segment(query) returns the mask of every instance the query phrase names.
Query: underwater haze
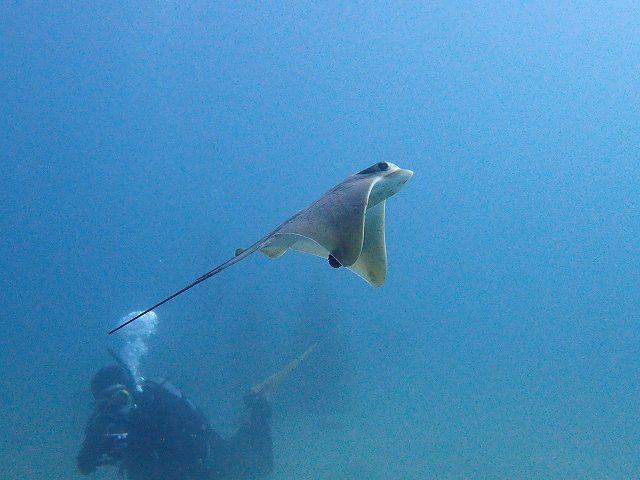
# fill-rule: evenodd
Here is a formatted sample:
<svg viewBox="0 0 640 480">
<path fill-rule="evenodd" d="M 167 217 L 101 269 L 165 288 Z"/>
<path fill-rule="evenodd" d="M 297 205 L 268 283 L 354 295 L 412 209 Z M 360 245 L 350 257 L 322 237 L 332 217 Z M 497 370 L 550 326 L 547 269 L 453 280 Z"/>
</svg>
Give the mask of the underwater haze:
<svg viewBox="0 0 640 480">
<path fill-rule="evenodd" d="M 640 477 L 640 156 L 640 10 L 636 2 L 209 2 L 205 1 L 55 2 L 17 0 L 0 2 L 0 410 L 0 479 L 80 479 L 75 460 L 91 410 L 90 376 L 112 361 L 106 347 L 133 354 L 143 377 L 168 377 L 205 411 L 215 428 L 226 435 L 235 431 L 245 391 L 317 341 L 317 349 L 275 392 L 272 403 L 275 469 L 270 479 L 631 479 Z M 258 253 L 155 310 L 158 323 L 139 337 L 106 333 L 130 312 L 145 309 L 248 246 L 344 178 L 383 159 L 415 171 L 413 178 L 387 202 L 386 230 L 388 271 L 384 286 L 374 289 L 347 269 L 331 269 L 326 260 L 290 251 L 275 261 Z M 89 478 L 116 479 L 118 470 L 106 468 Z"/>
</svg>

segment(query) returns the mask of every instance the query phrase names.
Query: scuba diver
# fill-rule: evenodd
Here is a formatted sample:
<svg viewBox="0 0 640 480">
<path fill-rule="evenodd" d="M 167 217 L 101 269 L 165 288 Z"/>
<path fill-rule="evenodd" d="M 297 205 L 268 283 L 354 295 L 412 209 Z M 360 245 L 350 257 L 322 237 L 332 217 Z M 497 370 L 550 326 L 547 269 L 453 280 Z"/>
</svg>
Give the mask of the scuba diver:
<svg viewBox="0 0 640 480">
<path fill-rule="evenodd" d="M 105 464 L 117 466 L 121 475 L 125 474 L 129 480 L 244 480 L 261 478 L 272 472 L 273 462 L 269 399 L 276 386 L 315 348 L 316 344 L 260 384 L 254 385 L 244 397 L 248 417 L 233 437 L 225 440 L 211 428 L 204 413 L 190 402 L 181 392 L 168 382 L 144 380 L 139 386 L 128 368 L 122 364 L 103 367 L 92 377 L 91 386 L 95 408 L 87 423 L 84 440 L 77 458 L 78 470 L 86 476 Z"/>
</svg>

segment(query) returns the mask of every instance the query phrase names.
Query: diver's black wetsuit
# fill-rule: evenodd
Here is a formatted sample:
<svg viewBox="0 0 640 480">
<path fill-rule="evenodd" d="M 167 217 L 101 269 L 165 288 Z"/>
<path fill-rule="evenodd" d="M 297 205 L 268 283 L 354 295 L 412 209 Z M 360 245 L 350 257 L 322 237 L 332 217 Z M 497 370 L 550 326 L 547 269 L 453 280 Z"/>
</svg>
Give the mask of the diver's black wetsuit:
<svg viewBox="0 0 640 480">
<path fill-rule="evenodd" d="M 142 392 L 134 393 L 134 406 L 125 412 L 98 406 L 90 419 L 85 432 L 86 436 L 78 457 L 78 468 L 82 474 L 89 474 L 99 466 L 107 464 L 117 465 L 129 480 L 237 480 L 260 478 L 271 472 L 273 463 L 271 434 L 269 425 L 270 411 L 268 403 L 262 396 L 248 395 L 245 399 L 249 412 L 249 419 L 232 438 L 225 440 L 211 429 L 204 414 L 177 390 L 166 382 L 145 381 Z"/>
</svg>

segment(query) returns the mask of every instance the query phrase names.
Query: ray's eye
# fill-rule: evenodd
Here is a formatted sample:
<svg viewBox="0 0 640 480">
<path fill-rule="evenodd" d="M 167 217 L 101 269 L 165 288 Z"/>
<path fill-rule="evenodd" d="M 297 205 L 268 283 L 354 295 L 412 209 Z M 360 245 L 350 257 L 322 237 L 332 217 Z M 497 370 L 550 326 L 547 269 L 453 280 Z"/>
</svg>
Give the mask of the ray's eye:
<svg viewBox="0 0 640 480">
<path fill-rule="evenodd" d="M 388 163 L 386 162 L 379 162 L 377 165 L 380 170 L 382 171 L 386 171 L 388 168 Z"/>
</svg>

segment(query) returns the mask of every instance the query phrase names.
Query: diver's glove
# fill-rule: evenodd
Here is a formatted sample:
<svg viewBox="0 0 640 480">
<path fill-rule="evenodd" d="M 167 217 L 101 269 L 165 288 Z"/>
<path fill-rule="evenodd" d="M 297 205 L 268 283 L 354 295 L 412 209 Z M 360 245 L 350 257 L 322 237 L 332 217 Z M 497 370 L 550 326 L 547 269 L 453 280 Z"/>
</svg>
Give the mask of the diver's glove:
<svg viewBox="0 0 640 480">
<path fill-rule="evenodd" d="M 99 466 L 99 462 L 97 456 L 91 455 L 90 452 L 82 451 L 77 458 L 77 464 L 79 472 L 83 475 L 88 475 L 94 471 Z"/>
<path fill-rule="evenodd" d="M 84 442 L 81 450 L 77 457 L 77 465 L 81 474 L 86 475 L 91 473 L 101 466 L 106 465 L 114 465 L 122 458 L 127 445 L 127 433 L 116 433 L 112 434 L 106 433 L 87 437 Z"/>
</svg>

